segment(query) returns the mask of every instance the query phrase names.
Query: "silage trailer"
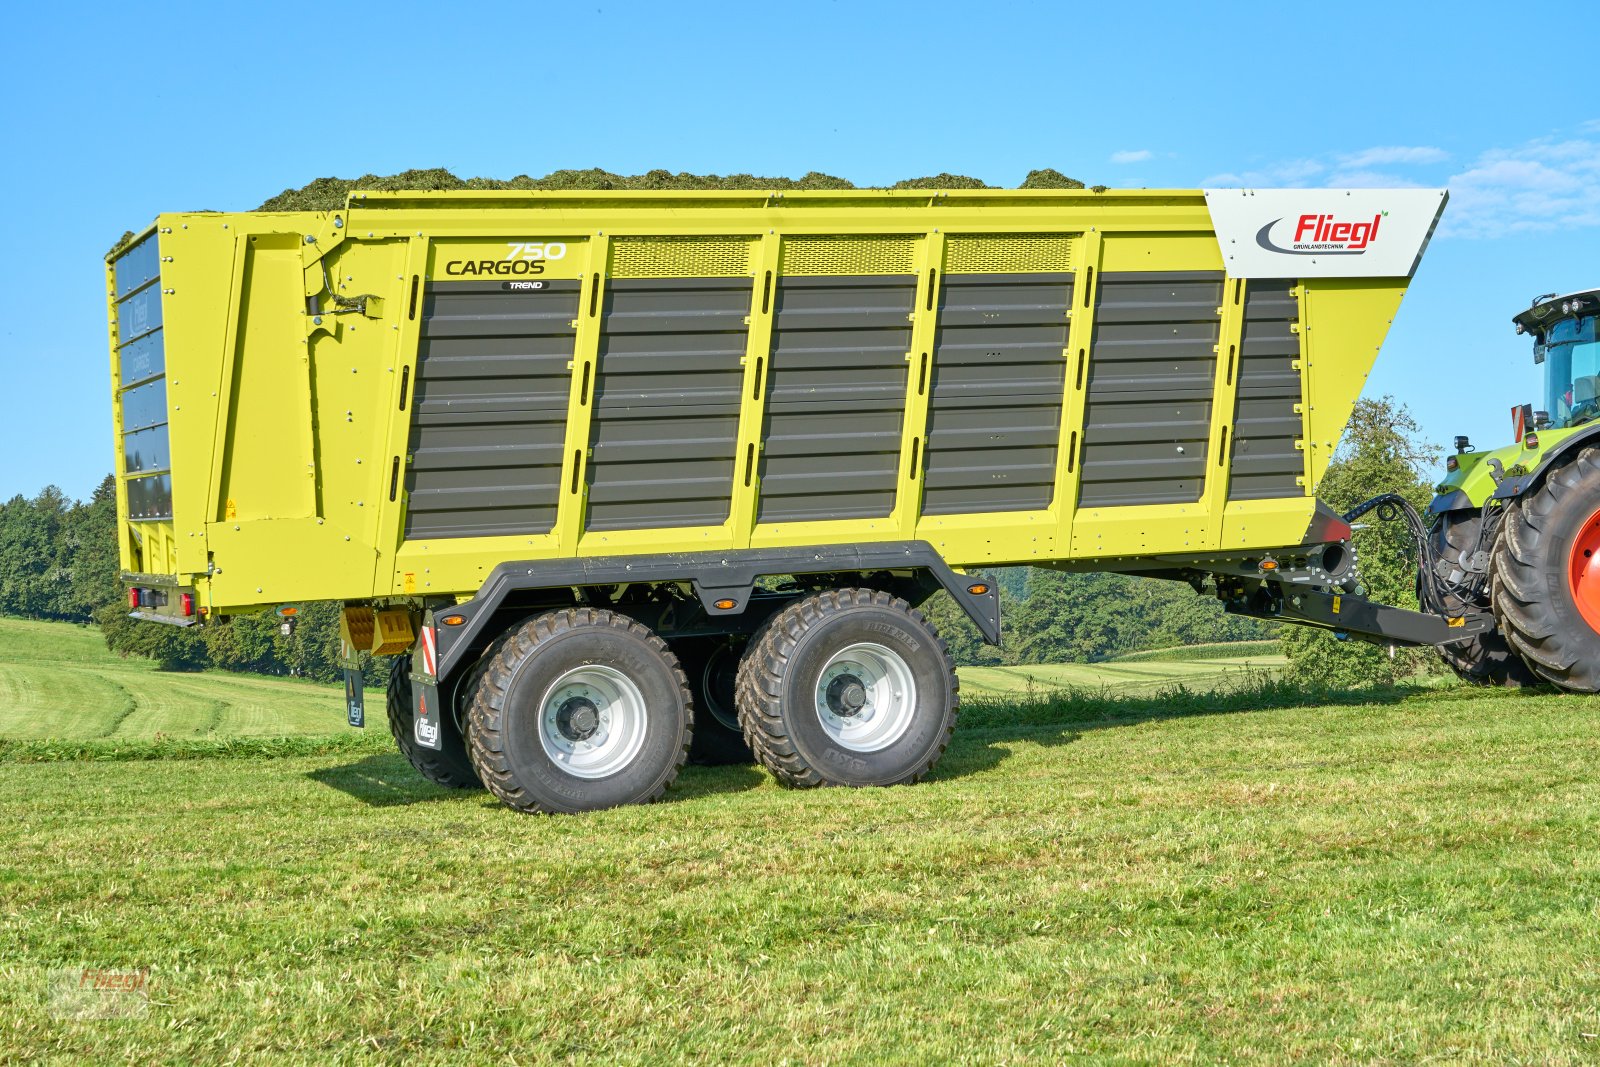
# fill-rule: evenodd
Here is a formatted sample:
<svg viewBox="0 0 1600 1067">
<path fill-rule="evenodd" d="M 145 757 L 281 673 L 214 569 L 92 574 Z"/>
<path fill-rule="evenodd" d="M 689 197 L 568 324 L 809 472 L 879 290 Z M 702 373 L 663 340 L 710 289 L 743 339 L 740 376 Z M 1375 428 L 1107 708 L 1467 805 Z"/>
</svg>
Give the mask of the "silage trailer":
<svg viewBox="0 0 1600 1067">
<path fill-rule="evenodd" d="M 870 785 L 915 781 L 935 765 L 955 727 L 958 683 L 944 643 L 916 607 L 945 589 L 991 643 L 1000 640 L 999 598 L 983 567 L 1013 565 L 1124 572 L 1185 581 L 1239 611 L 1387 642 L 1441 646 L 1477 640 L 1495 626 L 1485 610 L 1401 610 L 1362 597 L 1350 523 L 1313 495 L 1447 199 L 1443 190 L 626 192 L 357 192 L 327 213 L 168 213 L 107 259 L 121 554 L 133 615 L 169 625 L 209 625 L 236 614 L 341 601 L 346 654 L 395 655 L 386 710 L 399 747 L 422 774 L 443 785 L 483 785 L 518 810 L 576 811 L 656 798 L 672 783 L 692 744 L 710 754 L 749 750 L 785 784 Z"/>
</svg>

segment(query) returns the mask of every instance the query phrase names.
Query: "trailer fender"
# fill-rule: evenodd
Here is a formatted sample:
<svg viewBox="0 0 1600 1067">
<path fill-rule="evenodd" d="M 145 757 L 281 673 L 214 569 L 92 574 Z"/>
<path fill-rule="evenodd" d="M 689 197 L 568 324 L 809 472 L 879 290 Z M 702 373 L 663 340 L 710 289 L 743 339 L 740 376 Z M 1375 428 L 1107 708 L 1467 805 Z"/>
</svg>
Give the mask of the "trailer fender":
<svg viewBox="0 0 1600 1067">
<path fill-rule="evenodd" d="M 743 614 L 758 579 L 778 575 L 867 574 L 887 571 L 908 572 L 920 579 L 928 595 L 942 587 L 959 604 L 989 644 L 999 644 L 1001 632 L 998 590 L 992 581 L 955 572 L 931 545 L 920 540 L 879 544 L 623 556 L 508 562 L 497 565 L 474 598 L 444 613 L 452 624 L 436 628 L 439 677 L 448 677 L 472 647 L 481 644 L 495 611 L 513 594 L 533 590 L 612 586 L 628 583 L 690 582 L 708 615 L 727 617 Z"/>
</svg>

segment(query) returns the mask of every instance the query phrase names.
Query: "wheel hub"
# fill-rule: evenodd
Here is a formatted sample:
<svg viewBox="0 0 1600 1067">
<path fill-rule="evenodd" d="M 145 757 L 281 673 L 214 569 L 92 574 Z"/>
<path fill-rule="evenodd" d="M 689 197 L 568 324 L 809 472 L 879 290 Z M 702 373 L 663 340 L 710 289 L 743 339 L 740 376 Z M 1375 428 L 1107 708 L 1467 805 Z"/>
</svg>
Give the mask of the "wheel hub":
<svg viewBox="0 0 1600 1067">
<path fill-rule="evenodd" d="M 593 702 L 586 697 L 580 696 L 570 698 L 563 702 L 557 711 L 556 722 L 557 728 L 563 736 L 572 741 L 585 741 L 591 738 L 600 728 L 600 711 Z"/>
<path fill-rule="evenodd" d="M 601 664 L 587 664 L 568 671 L 546 688 L 536 726 L 538 739 L 548 757 L 564 771 L 578 778 L 597 779 L 620 771 L 636 757 L 644 745 L 648 716 L 645 698 L 637 683 L 617 669 Z"/>
<path fill-rule="evenodd" d="M 1600 633 L 1600 511 L 1596 511 L 1579 529 L 1574 539 L 1569 568 L 1570 590 L 1579 613 L 1592 630 Z"/>
<path fill-rule="evenodd" d="M 839 650 L 824 664 L 815 686 L 816 715 L 825 733 L 842 748 L 859 753 L 875 752 L 890 746 L 905 734 L 914 719 L 917 703 L 916 684 L 911 667 L 901 655 L 885 645 L 864 641 Z"/>
<path fill-rule="evenodd" d="M 867 703 L 867 695 L 865 687 L 861 680 L 853 674 L 847 673 L 836 676 L 829 682 L 826 697 L 830 709 L 842 717 L 851 717 L 859 714 Z"/>
</svg>

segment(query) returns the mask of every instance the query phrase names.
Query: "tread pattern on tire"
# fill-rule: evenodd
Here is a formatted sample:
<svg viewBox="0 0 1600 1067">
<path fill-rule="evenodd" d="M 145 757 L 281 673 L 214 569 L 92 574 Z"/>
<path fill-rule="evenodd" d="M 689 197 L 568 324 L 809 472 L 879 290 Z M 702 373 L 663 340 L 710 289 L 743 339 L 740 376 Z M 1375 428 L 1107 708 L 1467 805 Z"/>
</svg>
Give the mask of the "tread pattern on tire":
<svg viewBox="0 0 1600 1067">
<path fill-rule="evenodd" d="M 1525 663 L 1502 632 L 1489 632 L 1468 640 L 1438 647 L 1439 658 L 1462 680 L 1474 685 L 1518 688 L 1543 682 Z M 1473 525 L 1469 534 L 1466 529 L 1471 521 L 1483 521 L 1475 513 L 1470 521 L 1452 521 L 1449 514 L 1441 515 L 1434 533 L 1434 549 L 1438 558 L 1453 564 L 1459 562 L 1461 554 L 1477 542 L 1477 527 Z M 1483 605 L 1448 596 L 1446 606 L 1458 613 L 1481 609 Z M 1490 575 L 1494 570 L 1494 554 L 1491 548 Z M 1455 531 L 1463 531 L 1463 537 L 1451 538 Z M 1503 534 L 1503 530 L 1495 530 L 1496 542 Z"/>
<path fill-rule="evenodd" d="M 413 735 L 414 721 L 409 656 L 401 655 L 394 659 L 386 694 L 386 710 L 389 727 L 400 751 L 417 772 L 429 781 L 446 788 L 460 789 L 481 788 L 483 784 L 465 756 L 465 746 L 462 759 L 457 760 L 446 750 L 433 750 L 417 744 Z M 443 727 L 454 730 L 453 721 Z"/>
<path fill-rule="evenodd" d="M 784 723 L 781 694 L 791 655 L 802 636 L 822 619 L 854 607 L 879 607 L 901 613 L 933 637 L 936 649 L 949 667 L 948 645 L 924 615 L 904 600 L 882 591 L 862 588 L 846 588 L 805 597 L 772 617 L 754 634 L 739 668 L 736 684 L 736 704 L 744 736 L 757 759 L 783 784 L 795 788 L 814 788 L 831 784 L 798 750 Z M 897 781 L 897 785 L 920 781 L 934 768 L 951 741 L 959 712 L 959 683 L 952 667 L 950 671 L 950 713 L 945 733 L 922 765 Z"/>
<path fill-rule="evenodd" d="M 590 627 L 610 627 L 641 638 L 670 667 L 688 713 L 688 728 L 669 774 L 650 795 L 636 799 L 636 803 L 649 803 L 661 798 L 676 779 L 688 757 L 693 731 L 693 704 L 687 678 L 666 642 L 645 626 L 628 617 L 608 610 L 580 607 L 549 612 L 529 620 L 506 635 L 503 645 L 488 664 L 469 712 L 469 755 L 485 788 L 510 807 L 526 813 L 556 813 L 565 810 L 547 806 L 516 782 L 504 750 L 505 713 L 504 704 L 515 671 L 541 644 L 563 633 Z"/>
<path fill-rule="evenodd" d="M 1564 583 L 1568 559 L 1551 559 L 1554 511 L 1580 493 L 1600 491 L 1600 448 L 1584 448 L 1571 462 L 1549 472 L 1538 489 L 1510 505 L 1495 546 L 1491 588 L 1494 615 L 1512 645 L 1538 676 L 1560 687 L 1581 692 L 1600 692 L 1600 638 L 1579 619 L 1579 633 L 1558 616 L 1548 594 L 1553 568 Z M 1595 495 L 1592 503 L 1600 508 L 1600 494 Z"/>
</svg>

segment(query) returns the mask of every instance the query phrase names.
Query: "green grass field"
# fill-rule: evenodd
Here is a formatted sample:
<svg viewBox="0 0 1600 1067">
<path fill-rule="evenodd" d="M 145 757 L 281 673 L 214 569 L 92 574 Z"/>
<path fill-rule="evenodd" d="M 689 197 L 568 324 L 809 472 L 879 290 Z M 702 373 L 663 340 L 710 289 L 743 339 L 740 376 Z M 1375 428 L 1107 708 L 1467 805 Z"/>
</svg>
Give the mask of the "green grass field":
<svg viewBox="0 0 1600 1067">
<path fill-rule="evenodd" d="M 221 673 L 178 673 L 157 671 L 151 661 L 119 658 L 108 652 L 96 628 L 0 618 L 0 740 L 49 739 L 91 743 L 134 741 L 160 736 L 174 740 L 283 737 L 347 734 L 339 688 L 292 679 Z M 1178 682 L 1200 689 L 1233 682 L 1249 671 L 1273 671 L 1284 663 L 1272 642 L 1249 643 L 1246 655 L 1228 655 L 1228 646 L 1208 646 L 1202 658 L 1185 661 L 1154 661 L 1135 656 L 1109 663 L 960 669 L 962 692 L 969 698 L 1024 697 L 1068 688 L 1140 693 Z"/>
<path fill-rule="evenodd" d="M 238 674 L 160 672 L 150 660 L 120 658 L 108 652 L 97 628 L 0 618 L 0 738 L 86 741 L 177 737 L 265 737 L 329 733 L 345 729 L 340 689 L 303 681 Z"/>
<path fill-rule="evenodd" d="M 1288 686 L 1256 679 L 1220 694 L 1119 692 L 968 703 L 954 745 L 930 782 L 888 790 L 791 792 L 755 768 L 687 769 L 665 803 L 575 817 L 517 817 L 481 793 L 450 793 L 421 783 L 376 730 L 314 755 L 273 755 L 266 741 L 241 743 L 230 758 L 37 762 L 41 749 L 0 750 L 0 1061 L 578 1062 L 911 1063 L 945 1062 L 1576 1063 L 1600 1060 L 1599 699 L 1447 689 L 1305 705 Z M 326 689 L 223 677 L 167 679 L 129 663 L 102 689 L 83 632 L 6 628 L 0 635 L 8 696 L 47 714 L 52 691 L 85 705 L 128 688 L 173 716 L 179 680 L 230 710 L 284 697 L 321 709 Z M 143 1016 L 94 1022 L 55 1019 L 45 1007 L 53 967 L 149 968 L 151 1000 Z"/>
</svg>

